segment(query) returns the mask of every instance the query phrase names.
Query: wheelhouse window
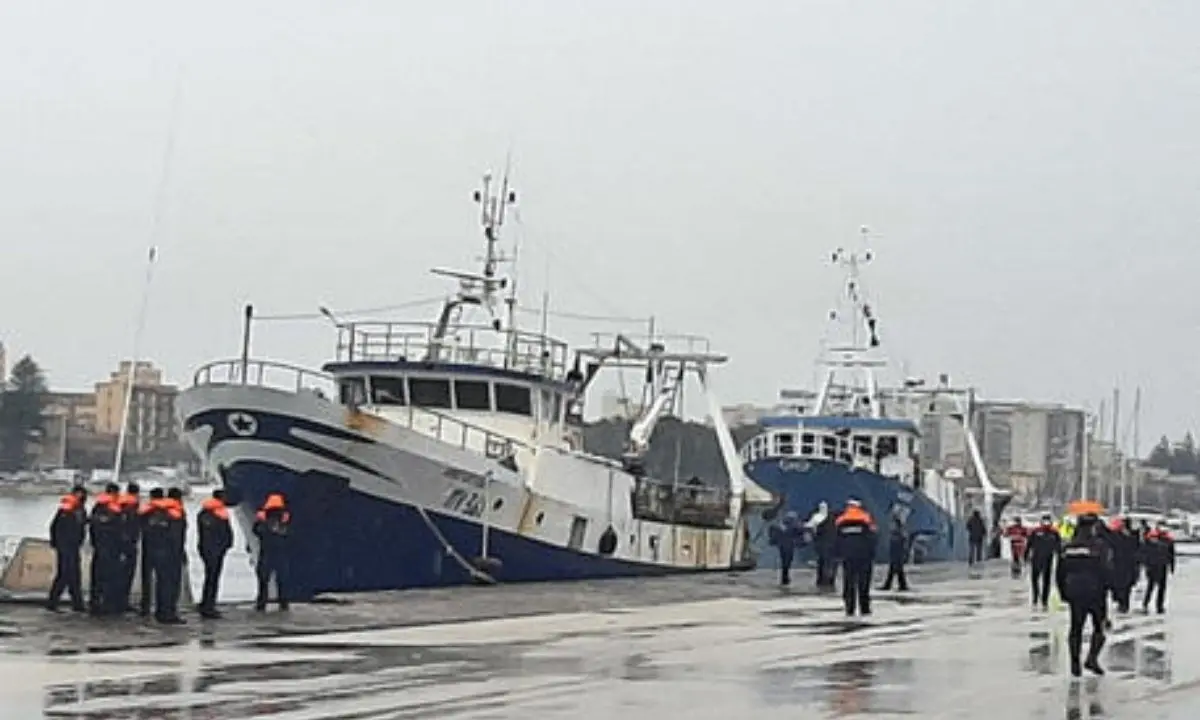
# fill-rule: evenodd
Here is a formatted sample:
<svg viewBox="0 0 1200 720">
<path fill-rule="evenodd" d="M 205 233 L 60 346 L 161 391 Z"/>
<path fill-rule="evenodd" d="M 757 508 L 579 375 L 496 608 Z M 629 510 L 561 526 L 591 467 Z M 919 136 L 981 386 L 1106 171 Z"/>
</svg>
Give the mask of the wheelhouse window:
<svg viewBox="0 0 1200 720">
<path fill-rule="evenodd" d="M 339 399 L 342 404 L 347 405 L 356 405 L 364 403 L 366 399 L 365 382 L 364 378 L 358 377 L 352 378 L 344 378 L 339 381 Z"/>
<path fill-rule="evenodd" d="M 838 454 L 839 438 L 832 436 L 824 436 L 821 438 L 822 446 L 822 456 L 827 459 L 837 459 Z"/>
<path fill-rule="evenodd" d="M 869 436 L 861 436 L 854 436 L 853 441 L 854 455 L 861 457 L 872 457 L 872 438 Z"/>
<path fill-rule="evenodd" d="M 899 445 L 897 436 L 880 436 L 878 446 L 878 457 L 882 458 L 897 455 L 899 451 Z"/>
<path fill-rule="evenodd" d="M 409 377 L 408 384 L 410 401 L 413 406 L 432 408 L 451 408 L 451 396 L 450 381 L 446 379 L 422 378 Z"/>
<path fill-rule="evenodd" d="M 458 410 L 470 410 L 491 411 L 491 406 L 489 384 L 485 381 L 477 381 L 454 379 L 455 406 Z"/>
<path fill-rule="evenodd" d="M 774 436 L 774 451 L 776 455 L 783 456 L 790 456 L 795 454 L 795 434 L 791 433 L 779 433 Z"/>
<path fill-rule="evenodd" d="M 496 410 L 500 412 L 530 416 L 532 415 L 532 402 L 530 389 L 523 386 L 497 382 L 494 386 L 496 406 Z"/>
<path fill-rule="evenodd" d="M 814 453 L 814 437 L 812 433 L 802 433 L 801 438 L 800 455 L 811 457 Z"/>
<path fill-rule="evenodd" d="M 379 405 L 403 405 L 407 404 L 403 377 L 372 376 L 371 381 L 371 403 Z"/>
</svg>

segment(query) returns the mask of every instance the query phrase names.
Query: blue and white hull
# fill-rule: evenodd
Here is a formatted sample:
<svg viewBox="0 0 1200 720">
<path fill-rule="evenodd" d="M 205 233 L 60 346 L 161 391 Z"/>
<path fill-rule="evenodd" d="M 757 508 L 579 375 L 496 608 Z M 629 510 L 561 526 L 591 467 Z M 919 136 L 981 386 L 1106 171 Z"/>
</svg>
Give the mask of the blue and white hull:
<svg viewBox="0 0 1200 720">
<path fill-rule="evenodd" d="M 825 502 L 832 514 L 839 513 L 850 499 L 859 500 L 880 526 L 877 560 L 887 562 L 888 524 L 894 515 L 900 515 L 910 536 L 915 536 L 917 559 L 924 562 L 966 559 L 967 545 L 963 523 L 922 491 L 868 469 L 851 467 L 831 460 L 788 458 L 765 458 L 745 463 L 748 477 L 778 498 L 778 503 L 764 516 L 757 512 L 748 519 L 760 567 L 778 567 L 778 554 L 768 543 L 767 527 L 776 515 L 794 511 L 802 521 L 811 516 L 821 502 Z M 807 547 L 799 559 L 807 559 L 812 553 Z"/>
<path fill-rule="evenodd" d="M 289 594 L 299 600 L 319 593 L 384 590 L 468 584 L 480 579 L 479 567 L 497 582 L 562 580 L 727 570 L 744 551 L 744 536 L 735 530 L 679 526 L 634 518 L 630 507 L 634 478 L 609 461 L 553 448 L 527 449 L 517 456 L 520 472 L 468 447 L 465 436 L 449 441 L 432 437 L 420 423 L 410 421 L 408 427 L 376 415 L 356 411 L 308 391 L 290 392 L 254 385 L 214 384 L 194 386 L 179 397 L 185 440 L 227 488 L 239 521 L 246 529 L 268 493 L 284 492 L 293 518 Z M 618 539 L 610 553 L 600 539 L 610 528 Z M 481 567 L 477 558 L 492 559 Z"/>
</svg>

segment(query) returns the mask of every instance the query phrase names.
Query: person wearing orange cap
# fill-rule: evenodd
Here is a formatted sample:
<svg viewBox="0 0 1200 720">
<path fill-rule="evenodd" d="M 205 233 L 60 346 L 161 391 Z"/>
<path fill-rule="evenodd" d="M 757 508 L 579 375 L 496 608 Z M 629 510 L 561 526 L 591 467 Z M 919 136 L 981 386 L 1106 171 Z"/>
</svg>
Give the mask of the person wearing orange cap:
<svg viewBox="0 0 1200 720">
<path fill-rule="evenodd" d="M 850 498 L 845 509 L 835 521 L 836 532 L 835 555 L 842 561 L 843 600 L 846 614 L 852 617 L 856 612 L 865 616 L 871 614 L 870 593 L 874 561 L 877 544 L 877 535 L 875 522 L 859 501 Z"/>
<path fill-rule="evenodd" d="M 121 510 L 118 500 L 119 486 L 110 482 L 101 494 L 96 497 L 88 521 L 89 536 L 93 550 L 90 573 L 89 594 L 91 615 L 103 615 L 123 612 L 124 606 L 118 603 L 120 572 L 121 526 Z"/>
<path fill-rule="evenodd" d="M 1078 678 L 1083 667 L 1098 675 L 1104 675 L 1104 670 L 1099 664 L 1099 655 L 1106 641 L 1105 631 L 1107 626 L 1107 597 L 1112 588 L 1111 551 L 1105 539 L 1100 536 L 1102 526 L 1096 513 L 1089 513 L 1079 516 L 1074 537 L 1062 548 L 1055 574 L 1055 578 L 1060 597 L 1068 604 L 1070 615 L 1068 641 L 1071 674 Z M 1081 667 L 1083 627 L 1091 619 L 1091 637 L 1089 651 Z"/>
<path fill-rule="evenodd" d="M 196 518 L 198 533 L 198 551 L 204 565 L 204 580 L 201 601 L 197 609 L 203 618 L 216 620 L 220 615 L 216 608 L 221 573 L 225 556 L 232 545 L 233 537 L 229 511 L 226 505 L 224 491 L 219 488 L 213 490 L 212 496 L 204 501 Z"/>
<path fill-rule="evenodd" d="M 61 498 L 57 511 L 50 525 L 50 541 L 56 552 L 56 571 L 46 606 L 51 611 L 57 612 L 59 602 L 64 591 L 69 595 L 73 610 L 81 612 L 86 610 L 81 587 L 81 549 L 86 536 L 87 512 L 85 507 L 86 489 L 78 486 Z"/>
<path fill-rule="evenodd" d="M 271 493 L 256 514 L 253 530 L 259 541 L 259 549 L 256 567 L 258 589 L 255 607 L 257 611 L 265 611 L 268 600 L 270 580 L 275 580 L 280 609 L 286 611 L 289 607 L 287 590 L 288 570 L 287 544 L 290 537 L 291 515 L 287 508 L 284 496 L 279 493 Z"/>
</svg>

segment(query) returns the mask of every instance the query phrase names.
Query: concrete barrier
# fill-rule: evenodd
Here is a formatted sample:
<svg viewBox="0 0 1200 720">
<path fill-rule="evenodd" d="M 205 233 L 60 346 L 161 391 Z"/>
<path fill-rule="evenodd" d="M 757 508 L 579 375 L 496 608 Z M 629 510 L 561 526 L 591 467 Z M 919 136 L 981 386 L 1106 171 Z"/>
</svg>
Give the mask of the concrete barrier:
<svg viewBox="0 0 1200 720">
<path fill-rule="evenodd" d="M 44 602 L 47 598 L 54 579 L 56 564 L 55 552 L 48 540 L 41 538 L 10 536 L 0 536 L 0 602 Z M 89 587 L 91 556 L 91 549 L 85 545 L 82 551 L 82 584 L 85 598 Z M 191 587 L 185 570 L 180 602 L 181 609 L 189 608 L 193 603 Z M 135 575 L 131 600 L 136 606 L 140 601 L 140 579 Z"/>
</svg>

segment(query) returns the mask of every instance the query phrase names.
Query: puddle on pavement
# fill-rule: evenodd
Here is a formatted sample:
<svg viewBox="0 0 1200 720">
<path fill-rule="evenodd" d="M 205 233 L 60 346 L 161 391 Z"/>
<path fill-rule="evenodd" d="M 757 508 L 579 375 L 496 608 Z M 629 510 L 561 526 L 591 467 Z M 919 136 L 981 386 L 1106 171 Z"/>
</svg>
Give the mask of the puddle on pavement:
<svg viewBox="0 0 1200 720">
<path fill-rule="evenodd" d="M 918 662 L 911 659 L 886 659 L 838 662 L 823 666 L 806 666 L 774 669 L 761 673 L 756 683 L 761 700 L 768 707 L 794 707 L 808 704 L 824 707 L 835 717 L 872 713 L 907 714 L 916 712 L 913 694 Z"/>
</svg>

